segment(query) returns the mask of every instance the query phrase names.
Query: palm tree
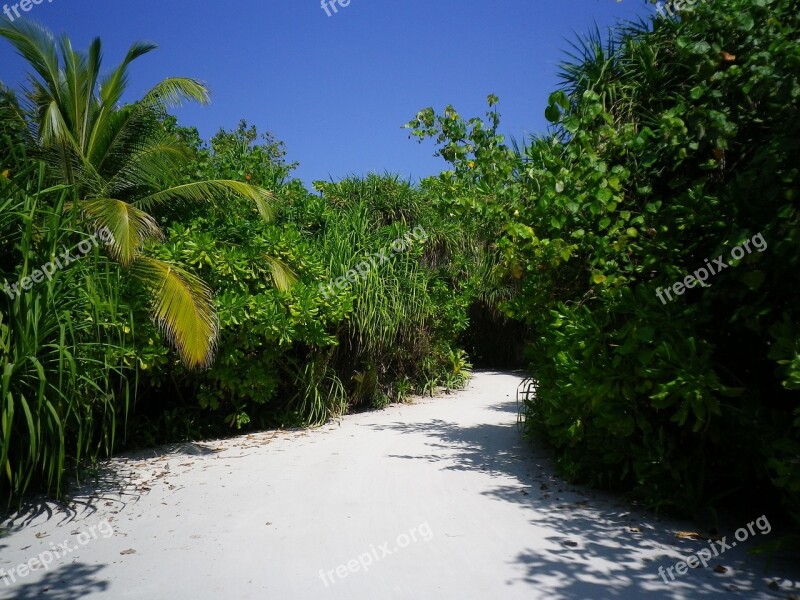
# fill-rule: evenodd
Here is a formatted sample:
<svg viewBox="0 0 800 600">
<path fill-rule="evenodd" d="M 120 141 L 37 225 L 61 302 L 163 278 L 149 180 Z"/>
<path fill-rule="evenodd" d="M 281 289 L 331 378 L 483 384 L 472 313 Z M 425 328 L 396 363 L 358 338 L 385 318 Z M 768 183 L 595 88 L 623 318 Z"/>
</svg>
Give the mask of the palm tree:
<svg viewBox="0 0 800 600">
<path fill-rule="evenodd" d="M 140 100 L 130 104 L 120 103 L 128 81 L 128 65 L 157 47 L 150 43 L 133 43 L 121 64 L 101 78 L 101 39 L 94 39 L 87 53 L 75 52 L 67 36 L 57 39 L 46 29 L 28 20 L 0 25 L 0 36 L 6 38 L 33 69 L 30 85 L 20 101 L 16 96 L 3 103 L 0 119 L 24 131 L 33 154 L 47 163 L 52 178 L 74 188 L 76 210 L 96 229 L 107 227 L 113 236 L 109 248 L 112 256 L 146 287 L 151 295 L 153 317 L 189 367 L 206 366 L 211 362 L 219 329 L 211 289 L 201 280 L 178 266 L 146 256 L 147 247 L 164 236 L 149 210 L 161 204 L 180 201 L 219 200 L 239 195 L 253 201 L 264 220 L 272 218 L 269 191 L 234 180 L 207 180 L 177 185 L 174 173 L 191 158 L 186 148 L 163 127 L 162 119 L 167 109 L 186 101 L 209 102 L 208 89 L 199 81 L 187 78 L 167 78 L 148 91 Z"/>
</svg>

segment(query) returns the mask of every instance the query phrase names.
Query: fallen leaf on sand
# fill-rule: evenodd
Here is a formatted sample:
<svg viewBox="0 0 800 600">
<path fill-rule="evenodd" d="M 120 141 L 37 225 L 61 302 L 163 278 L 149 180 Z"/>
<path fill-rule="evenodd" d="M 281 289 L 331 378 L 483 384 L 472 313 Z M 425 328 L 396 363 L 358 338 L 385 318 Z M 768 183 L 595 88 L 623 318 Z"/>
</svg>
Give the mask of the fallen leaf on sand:
<svg viewBox="0 0 800 600">
<path fill-rule="evenodd" d="M 675 538 L 682 539 L 686 539 L 699 540 L 708 539 L 707 537 L 695 532 L 679 531 L 675 534 Z"/>
<path fill-rule="evenodd" d="M 120 552 L 121 555 L 128 555 L 135 554 L 137 550 L 133 549 L 127 549 Z"/>
</svg>

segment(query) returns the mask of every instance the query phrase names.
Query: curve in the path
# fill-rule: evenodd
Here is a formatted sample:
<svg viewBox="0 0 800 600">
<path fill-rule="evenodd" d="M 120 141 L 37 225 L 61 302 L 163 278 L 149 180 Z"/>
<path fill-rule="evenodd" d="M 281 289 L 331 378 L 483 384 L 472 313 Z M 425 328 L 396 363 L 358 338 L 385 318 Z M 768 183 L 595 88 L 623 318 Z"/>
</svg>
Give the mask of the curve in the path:
<svg viewBox="0 0 800 600">
<path fill-rule="evenodd" d="M 315 431 L 271 432 L 226 441 L 187 445 L 147 456 L 115 459 L 112 465 L 126 487 L 105 486 L 77 497 L 72 512 L 27 514 L 7 523 L 10 534 L 0 539 L 0 567 L 9 570 L 45 552 L 61 552 L 47 567 L 0 582 L 0 598 L 73 600 L 79 598 L 170 600 L 320 599 L 497 600 L 573 599 L 788 598 L 786 591 L 772 592 L 768 584 L 788 585 L 787 572 L 776 563 L 765 573 L 763 563 L 746 556 L 747 542 L 713 560 L 709 565 L 665 580 L 657 573 L 709 544 L 703 541 L 677 540 L 674 532 L 691 528 L 690 524 L 660 521 L 631 509 L 621 501 L 567 485 L 555 476 L 544 452 L 533 450 L 520 440 L 516 427 L 515 394 L 519 376 L 481 371 L 465 392 L 348 417 Z M 726 573 L 713 572 L 719 564 Z"/>
</svg>

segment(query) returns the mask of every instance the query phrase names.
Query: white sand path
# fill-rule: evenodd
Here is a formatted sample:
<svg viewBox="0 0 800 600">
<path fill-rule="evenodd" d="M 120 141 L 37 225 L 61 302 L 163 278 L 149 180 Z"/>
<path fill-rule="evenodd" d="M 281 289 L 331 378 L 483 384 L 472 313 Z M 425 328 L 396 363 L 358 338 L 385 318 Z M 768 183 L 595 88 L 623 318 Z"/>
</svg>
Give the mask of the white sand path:
<svg viewBox="0 0 800 600">
<path fill-rule="evenodd" d="M 258 433 L 230 440 L 180 446 L 114 460 L 109 464 L 122 480 L 78 495 L 68 511 L 42 504 L 4 523 L 7 535 L 0 537 L 0 569 L 10 570 L 52 548 L 63 554 L 44 568 L 0 582 L 0 599 L 266 600 L 368 599 L 449 600 L 789 598 L 791 589 L 799 596 L 797 571 L 778 562 L 765 571 L 763 560 L 745 553 L 763 539 L 758 534 L 701 567 L 665 583 L 657 573 L 659 564 L 665 568 L 708 545 L 704 540 L 679 540 L 674 533 L 693 528 L 687 523 L 659 520 L 615 498 L 567 485 L 555 476 L 545 453 L 522 443 L 516 428 L 515 392 L 521 378 L 507 374 L 480 372 L 465 392 L 350 416 L 314 431 Z"/>
</svg>

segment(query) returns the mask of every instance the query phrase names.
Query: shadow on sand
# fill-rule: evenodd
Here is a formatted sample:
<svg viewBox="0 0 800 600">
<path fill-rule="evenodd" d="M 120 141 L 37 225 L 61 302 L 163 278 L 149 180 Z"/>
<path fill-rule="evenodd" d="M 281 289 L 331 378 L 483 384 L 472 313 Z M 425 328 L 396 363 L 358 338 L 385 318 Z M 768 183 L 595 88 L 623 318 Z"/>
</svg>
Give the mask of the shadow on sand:
<svg viewBox="0 0 800 600">
<path fill-rule="evenodd" d="M 202 456 L 215 454 L 219 450 L 210 445 L 201 443 L 183 443 L 169 445 L 120 456 L 112 461 L 104 461 L 94 474 L 71 488 L 67 502 L 60 502 L 41 496 L 29 498 L 18 510 L 10 513 L 0 513 L 0 538 L 22 529 L 35 522 L 48 521 L 58 517 L 58 525 L 70 522 L 78 518 L 84 519 L 96 513 L 99 505 L 112 506 L 114 511 L 122 511 L 126 506 L 137 503 L 144 491 L 140 483 L 136 484 L 136 471 L 125 467 L 126 462 L 162 457 L 179 456 Z"/>
<path fill-rule="evenodd" d="M 88 565 L 80 563 L 72 563 L 47 572 L 44 576 L 34 582 L 26 583 L 22 579 L 8 585 L 4 580 L 0 578 L 0 598 L 12 598 L 16 600 L 31 600 L 45 598 L 49 600 L 77 600 L 91 593 L 106 591 L 110 582 L 98 578 L 98 573 L 106 567 L 99 565 Z"/>
<path fill-rule="evenodd" d="M 798 568 L 773 559 L 768 568 L 764 559 L 747 556 L 744 545 L 725 554 L 705 568 L 693 570 L 666 583 L 659 577 L 658 566 L 672 567 L 680 560 L 709 545 L 703 540 L 680 540 L 675 537 L 674 520 L 667 524 L 619 497 L 571 485 L 556 476 L 548 451 L 535 448 L 522 440 L 516 425 L 517 402 L 504 399 L 488 409 L 508 414 L 508 424 L 484 424 L 466 427 L 442 420 L 420 423 L 395 423 L 387 427 L 401 432 L 423 434 L 429 438 L 430 453 L 421 455 L 388 455 L 393 459 L 426 460 L 448 470 L 483 472 L 497 478 L 498 485 L 483 493 L 495 500 L 517 504 L 544 533 L 534 548 L 519 548 L 514 561 L 519 569 L 519 577 L 507 584 L 524 582 L 541 597 L 570 600 L 630 598 L 674 599 L 719 596 L 742 598 L 787 598 L 798 590 Z M 717 574 L 712 568 L 723 564 L 727 573 Z M 780 592 L 773 591 L 768 585 L 780 584 Z M 693 526 L 686 522 L 685 530 Z"/>
</svg>

